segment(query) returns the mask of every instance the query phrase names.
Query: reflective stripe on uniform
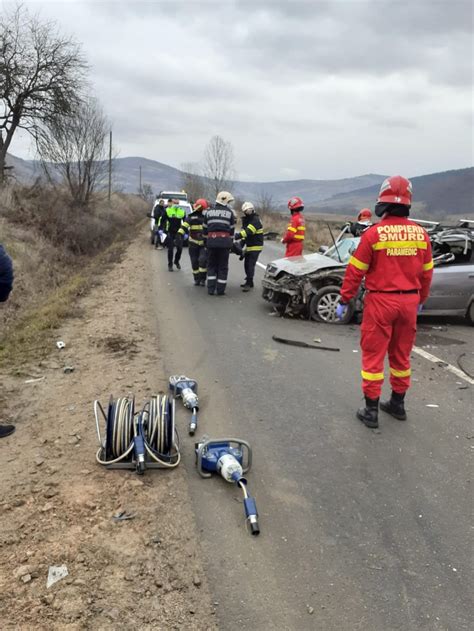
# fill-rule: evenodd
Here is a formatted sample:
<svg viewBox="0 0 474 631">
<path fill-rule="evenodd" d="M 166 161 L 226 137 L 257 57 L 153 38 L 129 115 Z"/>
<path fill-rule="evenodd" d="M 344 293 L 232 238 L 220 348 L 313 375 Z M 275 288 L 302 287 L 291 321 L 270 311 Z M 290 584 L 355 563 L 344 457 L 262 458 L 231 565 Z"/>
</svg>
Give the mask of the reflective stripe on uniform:
<svg viewBox="0 0 474 631">
<path fill-rule="evenodd" d="M 255 234 L 257 231 L 257 229 L 251 224 L 250 223 L 247 227 L 251 232 Z"/>
<path fill-rule="evenodd" d="M 207 268 L 199 268 L 199 273 L 207 273 Z"/>
<path fill-rule="evenodd" d="M 423 271 L 428 271 L 434 268 L 434 264 L 432 259 L 430 262 L 423 265 Z"/>
<path fill-rule="evenodd" d="M 207 278 L 208 282 L 210 280 L 216 280 L 217 276 L 208 276 Z"/>
<path fill-rule="evenodd" d="M 189 240 L 189 242 L 195 244 L 199 246 L 203 246 L 204 245 L 204 241 L 202 240 L 196 240 L 190 237 Z"/>
<path fill-rule="evenodd" d="M 227 280 L 221 279 L 217 279 L 217 282 L 222 284 L 226 284 L 227 282 Z"/>
<path fill-rule="evenodd" d="M 304 235 L 298 235 L 298 234 L 294 236 L 295 240 L 304 240 L 305 236 L 304 238 Z"/>
<path fill-rule="evenodd" d="M 193 270 L 193 274 L 196 275 L 197 275 L 201 272 L 198 270 Z"/>
<path fill-rule="evenodd" d="M 397 370 L 390 367 L 390 373 L 395 377 L 409 377 L 411 374 L 411 369 L 403 370 Z"/>
<path fill-rule="evenodd" d="M 293 232 L 295 232 L 296 234 L 297 230 L 297 229 L 291 226 L 288 226 L 287 230 Z"/>
<path fill-rule="evenodd" d="M 369 269 L 369 264 L 364 263 L 352 255 L 349 261 L 349 264 L 351 264 L 355 267 L 360 270 L 365 271 Z"/>
<path fill-rule="evenodd" d="M 246 238 L 247 236 L 246 230 L 244 229 L 242 229 L 239 234 L 242 238 Z"/>
<path fill-rule="evenodd" d="M 246 250 L 246 252 L 257 251 L 261 251 L 263 250 L 263 246 L 252 246 L 248 247 L 247 245 Z"/>
<path fill-rule="evenodd" d="M 386 241 L 384 242 L 378 242 L 372 245 L 373 250 L 382 250 L 395 248 L 402 249 L 412 248 L 427 249 L 428 245 L 426 241 Z"/>
<path fill-rule="evenodd" d="M 374 381 L 383 380 L 384 378 L 384 374 L 382 373 L 373 373 L 362 370 L 361 373 L 363 379 L 370 381 Z"/>
<path fill-rule="evenodd" d="M 304 227 L 306 226 L 299 226 L 298 225 L 297 230 L 302 231 L 304 232 L 306 228 Z"/>
</svg>

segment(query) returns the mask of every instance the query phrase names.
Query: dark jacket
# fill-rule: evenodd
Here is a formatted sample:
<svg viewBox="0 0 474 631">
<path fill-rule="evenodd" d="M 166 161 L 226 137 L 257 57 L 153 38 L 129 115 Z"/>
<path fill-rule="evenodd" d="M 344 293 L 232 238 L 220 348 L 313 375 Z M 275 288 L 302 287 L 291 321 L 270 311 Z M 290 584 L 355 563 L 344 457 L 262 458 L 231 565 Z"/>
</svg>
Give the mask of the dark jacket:
<svg viewBox="0 0 474 631">
<path fill-rule="evenodd" d="M 204 236 L 207 247 L 211 249 L 216 248 L 232 248 L 235 222 L 235 216 L 233 211 L 228 206 L 217 203 L 207 211 L 204 220 Z"/>
<path fill-rule="evenodd" d="M 0 302 L 5 302 L 8 298 L 11 291 L 13 287 L 13 281 L 14 277 L 13 272 L 13 267 L 11 259 L 6 253 L 3 247 L 0 244 Z"/>
<path fill-rule="evenodd" d="M 178 233 L 183 235 L 188 233 L 189 239 L 189 247 L 204 246 L 204 237 L 203 233 L 204 229 L 204 222 L 205 216 L 202 210 L 200 211 L 194 211 L 188 215 L 188 216 L 182 223 Z"/>
<path fill-rule="evenodd" d="M 244 215 L 242 222 L 242 229 L 239 234 L 242 239 L 245 240 L 247 252 L 255 251 L 259 252 L 262 251 L 264 242 L 263 237 L 263 227 L 259 216 L 256 212 L 250 215 Z"/>
</svg>

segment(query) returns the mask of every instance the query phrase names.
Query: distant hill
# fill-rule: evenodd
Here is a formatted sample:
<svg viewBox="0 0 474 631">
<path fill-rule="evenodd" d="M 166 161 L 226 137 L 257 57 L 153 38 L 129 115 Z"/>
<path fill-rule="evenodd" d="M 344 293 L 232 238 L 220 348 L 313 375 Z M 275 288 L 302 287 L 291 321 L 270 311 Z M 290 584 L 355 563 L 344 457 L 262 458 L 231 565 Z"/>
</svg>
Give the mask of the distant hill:
<svg viewBox="0 0 474 631">
<path fill-rule="evenodd" d="M 381 183 L 386 176 L 379 174 L 367 174 L 355 177 L 331 180 L 312 180 L 308 179 L 270 182 L 249 182 L 235 181 L 233 189 L 234 194 L 240 198 L 256 201 L 264 194 L 271 197 L 274 206 L 285 211 L 287 200 L 296 194 L 303 198 L 307 212 L 350 214 L 365 206 L 373 208 Z M 448 214 L 472 216 L 474 211 L 474 167 L 412 177 L 414 191 L 414 210 L 420 215 L 433 215 L 438 216 Z M 114 163 L 114 189 L 130 193 L 137 192 L 139 185 L 139 171 L 141 166 L 142 174 L 142 183 L 149 183 L 155 193 L 165 189 L 178 190 L 182 188 L 183 172 L 178 169 L 157 161 L 136 157 L 117 158 Z M 18 181 L 27 183 L 32 182 L 41 173 L 38 161 L 25 160 L 9 155 L 7 159 L 7 164 L 14 166 L 13 172 Z"/>
<path fill-rule="evenodd" d="M 268 182 L 247 182 L 235 181 L 233 188 L 234 193 L 238 198 L 256 200 L 263 194 L 270 195 L 275 206 L 286 205 L 288 199 L 295 195 L 301 196 L 309 207 L 322 200 L 340 193 L 349 192 L 383 182 L 384 175 L 369 174 L 350 178 L 331 180 L 303 180 Z M 155 192 L 166 189 L 171 190 L 178 190 L 182 189 L 183 172 L 178 169 L 156 161 L 138 157 L 116 158 L 114 162 L 114 187 L 125 192 L 132 193 L 137 192 L 139 186 L 140 170 L 141 165 L 142 183 L 149 183 Z M 14 167 L 14 174 L 18 180 L 27 183 L 32 181 L 41 173 L 38 161 L 25 160 L 9 155 L 6 162 Z"/>
<path fill-rule="evenodd" d="M 466 215 L 470 217 L 474 217 L 474 167 L 453 170 L 410 178 L 413 185 L 414 210 L 421 216 Z M 366 206 L 373 208 L 379 190 L 378 186 L 371 186 L 366 188 L 346 193 L 338 194 L 323 202 L 320 209 L 325 212 L 351 212 Z"/>
</svg>

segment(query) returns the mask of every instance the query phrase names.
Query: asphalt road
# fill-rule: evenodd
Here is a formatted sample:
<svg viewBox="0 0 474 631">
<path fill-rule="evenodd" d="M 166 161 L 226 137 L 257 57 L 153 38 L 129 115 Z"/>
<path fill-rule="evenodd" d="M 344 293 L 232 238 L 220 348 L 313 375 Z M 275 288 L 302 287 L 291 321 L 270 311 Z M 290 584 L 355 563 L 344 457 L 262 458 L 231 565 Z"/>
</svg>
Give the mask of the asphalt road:
<svg viewBox="0 0 474 631">
<path fill-rule="evenodd" d="M 196 516 L 221 629 L 354 631 L 472 630 L 472 493 L 468 457 L 474 446 L 473 387 L 441 366 L 413 355 L 414 382 L 407 401 L 409 422 L 400 423 L 381 413 L 380 430 L 369 430 L 355 419 L 354 412 L 360 401 L 358 327 L 322 325 L 302 320 L 272 317 L 258 287 L 264 270 L 257 269 L 257 289 L 246 295 L 238 288 L 243 279 L 243 264 L 233 255 L 227 296 L 210 298 L 204 288 L 193 287 L 187 251 L 183 251 L 183 270 L 168 273 L 165 252 L 150 250 L 149 260 L 161 353 L 168 374 L 186 374 L 199 380 L 201 405 L 200 424 L 196 436 L 236 436 L 248 440 L 254 448 L 254 466 L 248 477 L 251 490 L 257 498 L 262 534 L 253 538 L 245 530 L 242 504 L 237 489 L 217 478 L 203 481 L 194 468 L 193 439 L 187 436 L 187 413 L 178 407 L 184 455 Z M 445 361 L 454 363 L 462 351 L 472 366 L 474 331 L 465 324 L 425 320 L 421 325 L 418 345 Z M 271 334 L 312 342 L 316 336 L 326 345 L 340 347 L 339 353 L 278 345 Z M 280 246 L 268 243 L 260 259 L 266 263 L 278 254 Z"/>
</svg>

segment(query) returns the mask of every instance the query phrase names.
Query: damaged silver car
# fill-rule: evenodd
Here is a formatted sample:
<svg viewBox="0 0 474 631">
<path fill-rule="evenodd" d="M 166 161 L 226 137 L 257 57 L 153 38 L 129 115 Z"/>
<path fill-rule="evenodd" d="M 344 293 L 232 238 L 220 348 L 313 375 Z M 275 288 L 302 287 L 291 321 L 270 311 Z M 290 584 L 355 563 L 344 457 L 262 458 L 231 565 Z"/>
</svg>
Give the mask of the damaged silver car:
<svg viewBox="0 0 474 631">
<path fill-rule="evenodd" d="M 345 270 L 350 258 L 357 248 L 360 238 L 351 234 L 350 226 L 346 225 L 330 247 L 321 247 L 319 253 L 275 260 L 267 265 L 263 281 L 263 298 L 272 304 L 280 315 L 298 315 L 322 322 L 346 324 L 363 310 L 363 286 L 355 301 L 350 306 L 343 321 L 336 320 L 336 312 Z M 445 226 L 438 222 L 418 221 L 429 233 L 432 244 L 435 267 L 430 295 L 423 311 L 423 315 L 460 316 L 466 317 L 470 324 L 474 324 L 474 221 L 465 219 L 459 222 L 457 226 Z"/>
</svg>

